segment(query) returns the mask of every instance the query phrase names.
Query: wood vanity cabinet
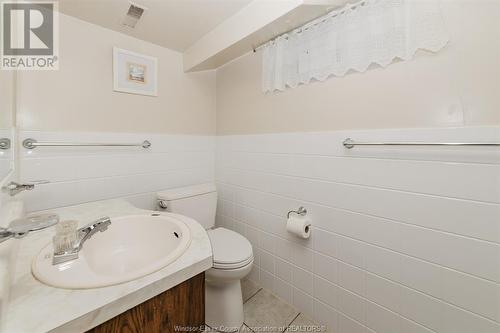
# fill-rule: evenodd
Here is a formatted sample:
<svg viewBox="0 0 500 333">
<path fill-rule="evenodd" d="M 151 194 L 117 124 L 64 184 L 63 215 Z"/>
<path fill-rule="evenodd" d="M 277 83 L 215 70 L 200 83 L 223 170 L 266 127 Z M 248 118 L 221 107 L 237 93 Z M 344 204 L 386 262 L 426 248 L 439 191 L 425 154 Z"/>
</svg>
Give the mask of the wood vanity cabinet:
<svg viewBox="0 0 500 333">
<path fill-rule="evenodd" d="M 205 280 L 204 273 L 202 273 L 130 309 L 94 328 L 88 331 L 90 333 L 182 333 L 201 332 L 205 321 L 204 313 L 205 295 L 204 284 Z"/>
</svg>

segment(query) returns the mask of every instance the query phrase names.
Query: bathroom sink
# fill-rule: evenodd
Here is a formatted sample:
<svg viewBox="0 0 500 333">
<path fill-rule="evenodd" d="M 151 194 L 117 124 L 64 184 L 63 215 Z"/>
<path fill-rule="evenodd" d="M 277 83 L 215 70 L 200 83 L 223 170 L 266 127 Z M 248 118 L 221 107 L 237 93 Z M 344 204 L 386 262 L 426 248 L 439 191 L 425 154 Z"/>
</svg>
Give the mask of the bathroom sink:
<svg viewBox="0 0 500 333">
<path fill-rule="evenodd" d="M 173 262 L 185 252 L 191 241 L 190 229 L 186 225 L 172 214 L 152 214 L 150 215 L 134 215 L 112 218 L 111 223 L 107 230 L 96 234 L 84 244 L 78 259 L 56 265 L 52 265 L 53 247 L 52 243 L 43 248 L 32 262 L 32 271 L 34 276 L 43 283 L 54 287 L 72 289 L 83 289 L 109 286 L 133 280 L 154 272 Z"/>
</svg>

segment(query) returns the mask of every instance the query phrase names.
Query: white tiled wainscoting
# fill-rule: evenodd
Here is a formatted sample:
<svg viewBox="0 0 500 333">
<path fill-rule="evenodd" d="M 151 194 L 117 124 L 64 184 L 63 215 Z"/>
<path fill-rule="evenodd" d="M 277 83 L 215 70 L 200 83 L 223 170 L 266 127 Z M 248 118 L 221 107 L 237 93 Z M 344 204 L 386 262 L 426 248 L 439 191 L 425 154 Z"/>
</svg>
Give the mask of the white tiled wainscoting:
<svg viewBox="0 0 500 333">
<path fill-rule="evenodd" d="M 500 128 L 479 128 L 419 129 L 223 136 L 217 138 L 216 178 L 220 194 L 217 223 L 240 232 L 252 242 L 256 256 L 255 267 L 249 278 L 296 306 L 302 312 L 329 326 L 331 331 L 337 333 L 368 332 L 388 333 L 415 332 L 472 333 L 491 333 L 500 331 L 500 152 L 497 147 L 358 147 L 348 151 L 340 144 L 346 137 L 366 141 L 500 141 Z M 304 205 L 313 221 L 312 237 L 303 241 L 286 233 L 286 212 Z"/>
<path fill-rule="evenodd" d="M 138 206 L 146 208 L 153 207 L 155 191 L 163 189 L 214 181 L 214 164 L 215 136 L 173 135 L 150 134 L 100 133 L 50 132 L 30 131 L 22 131 L 20 135 L 20 143 L 26 138 L 33 138 L 39 141 L 66 142 L 140 143 L 148 139 L 153 145 L 148 149 L 137 147 L 38 147 L 32 150 L 21 148 L 20 157 L 20 179 L 25 182 L 37 180 L 47 180 L 51 183 L 36 186 L 37 190 L 23 193 L 27 210 L 32 211 L 76 204 L 91 201 L 126 196 Z"/>
</svg>

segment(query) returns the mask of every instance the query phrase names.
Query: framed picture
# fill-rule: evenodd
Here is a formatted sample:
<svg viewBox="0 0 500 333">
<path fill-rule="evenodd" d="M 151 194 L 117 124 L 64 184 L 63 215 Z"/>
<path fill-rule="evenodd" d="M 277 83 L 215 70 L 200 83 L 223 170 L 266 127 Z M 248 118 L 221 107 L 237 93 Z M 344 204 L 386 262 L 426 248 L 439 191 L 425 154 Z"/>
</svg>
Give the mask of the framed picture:
<svg viewBox="0 0 500 333">
<path fill-rule="evenodd" d="M 115 47 L 113 50 L 113 87 L 114 91 L 151 96 L 157 96 L 157 59 L 153 57 L 143 55 L 133 52 Z"/>
</svg>

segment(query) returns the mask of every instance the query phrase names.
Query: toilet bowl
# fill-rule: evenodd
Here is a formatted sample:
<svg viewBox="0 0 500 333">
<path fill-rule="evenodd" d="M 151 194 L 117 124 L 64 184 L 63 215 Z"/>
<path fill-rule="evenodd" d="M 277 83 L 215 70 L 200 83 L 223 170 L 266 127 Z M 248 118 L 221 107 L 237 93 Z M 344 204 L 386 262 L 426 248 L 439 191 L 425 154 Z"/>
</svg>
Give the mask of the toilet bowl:
<svg viewBox="0 0 500 333">
<path fill-rule="evenodd" d="M 251 271 L 254 258 L 251 244 L 246 238 L 234 231 L 223 228 L 214 228 L 217 199 L 217 192 L 214 184 L 203 184 L 194 186 L 180 188 L 163 191 L 157 194 L 159 209 L 184 215 L 192 218 L 204 226 L 207 231 L 212 246 L 213 260 L 213 266 L 205 273 L 205 321 L 207 325 L 216 330 L 226 332 L 238 331 L 243 324 L 243 304 L 240 281 Z"/>
</svg>

